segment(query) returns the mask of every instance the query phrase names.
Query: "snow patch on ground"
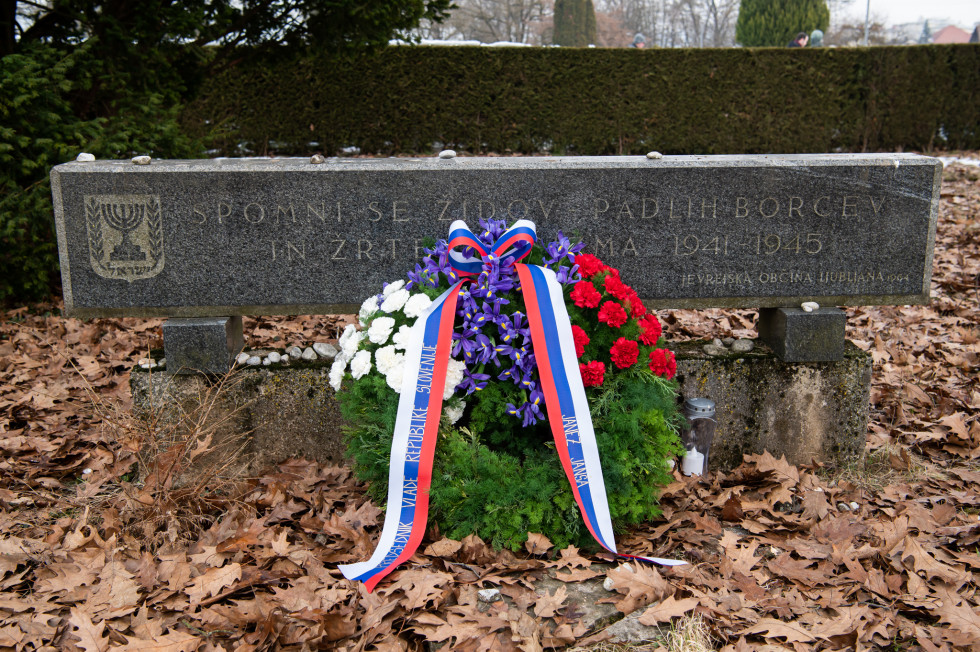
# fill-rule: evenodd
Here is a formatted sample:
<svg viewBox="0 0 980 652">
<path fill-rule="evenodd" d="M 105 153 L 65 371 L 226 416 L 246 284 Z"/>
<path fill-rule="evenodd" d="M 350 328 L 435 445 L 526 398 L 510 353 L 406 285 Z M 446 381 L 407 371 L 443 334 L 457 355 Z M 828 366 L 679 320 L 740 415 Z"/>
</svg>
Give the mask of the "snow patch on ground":
<svg viewBox="0 0 980 652">
<path fill-rule="evenodd" d="M 968 166 L 980 167 L 980 159 L 956 157 L 937 157 L 942 161 L 944 168 L 951 164 L 955 163 Z"/>
</svg>

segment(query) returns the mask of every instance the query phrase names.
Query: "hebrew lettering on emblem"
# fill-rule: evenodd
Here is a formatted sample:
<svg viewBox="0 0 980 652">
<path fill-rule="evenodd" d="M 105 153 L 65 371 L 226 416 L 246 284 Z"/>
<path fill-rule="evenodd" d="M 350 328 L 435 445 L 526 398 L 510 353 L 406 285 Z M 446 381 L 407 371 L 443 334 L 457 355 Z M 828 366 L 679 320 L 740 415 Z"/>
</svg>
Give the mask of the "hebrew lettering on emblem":
<svg viewBox="0 0 980 652">
<path fill-rule="evenodd" d="M 90 261 L 95 272 L 105 278 L 124 280 L 130 282 L 155 276 L 162 271 L 164 264 L 162 213 L 159 195 L 94 195 L 84 197 Z"/>
</svg>

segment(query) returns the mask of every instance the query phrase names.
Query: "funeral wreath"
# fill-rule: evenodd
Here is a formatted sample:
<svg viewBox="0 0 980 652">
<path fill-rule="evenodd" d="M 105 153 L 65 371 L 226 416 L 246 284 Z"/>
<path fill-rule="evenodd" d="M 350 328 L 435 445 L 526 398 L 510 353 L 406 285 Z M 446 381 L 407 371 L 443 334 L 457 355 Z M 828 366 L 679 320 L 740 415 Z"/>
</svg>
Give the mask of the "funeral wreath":
<svg viewBox="0 0 980 652">
<path fill-rule="evenodd" d="M 511 231 L 503 221 L 480 221 L 480 230 L 472 235 L 486 247 L 460 247 L 455 239 L 437 241 L 405 279 L 392 281 L 364 301 L 358 316 L 359 326 L 349 325 L 339 340 L 340 352 L 329 374 L 348 427 L 347 446 L 358 476 L 369 483 L 371 496 L 381 502 L 387 494 L 392 440 L 406 373 L 419 373 L 406 360 L 414 323 L 434 307 L 433 302 L 465 278 L 454 294 L 451 337 L 429 493 L 428 523 L 444 535 L 459 539 L 474 533 L 498 547 L 519 548 L 531 532 L 541 532 L 559 546 L 590 543 L 591 537 L 581 515 L 582 506 L 560 459 L 548 420 L 554 418 L 545 400 L 549 385 L 542 377 L 541 352 L 532 347 L 533 311 L 551 311 L 550 305 L 532 305 L 512 257 L 487 252 Z M 560 233 L 555 241 L 528 247 L 525 262 L 553 271 L 570 323 L 575 356 L 595 435 L 609 513 L 618 528 L 657 516 L 659 488 L 670 481 L 671 460 L 683 451 L 676 434 L 684 421 L 678 410 L 674 355 L 662 344 L 661 324 L 615 270 Z"/>
</svg>

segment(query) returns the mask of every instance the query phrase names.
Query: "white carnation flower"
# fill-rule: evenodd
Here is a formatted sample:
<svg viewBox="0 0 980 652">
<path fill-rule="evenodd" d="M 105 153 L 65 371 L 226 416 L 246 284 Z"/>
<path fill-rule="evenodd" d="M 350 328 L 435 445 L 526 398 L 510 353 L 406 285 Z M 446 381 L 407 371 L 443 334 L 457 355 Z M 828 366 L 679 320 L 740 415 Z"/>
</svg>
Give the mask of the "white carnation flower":
<svg viewBox="0 0 980 652">
<path fill-rule="evenodd" d="M 443 400 L 448 400 L 453 394 L 456 388 L 463 380 L 463 372 L 465 369 L 465 363 L 454 359 L 450 357 L 447 367 L 446 384 L 443 397 Z"/>
<path fill-rule="evenodd" d="M 411 327 L 407 325 L 402 325 L 392 338 L 392 341 L 395 348 L 401 350 L 406 350 L 410 339 Z"/>
<path fill-rule="evenodd" d="M 411 295 L 408 290 L 401 289 L 393 293 L 385 299 L 381 305 L 381 311 L 387 313 L 391 313 L 401 309 L 405 304 Z"/>
<path fill-rule="evenodd" d="M 371 361 L 371 352 L 364 350 L 358 351 L 351 361 L 351 374 L 355 380 L 359 379 L 369 372 L 372 368 Z"/>
<path fill-rule="evenodd" d="M 390 370 L 385 374 L 386 382 L 395 392 L 400 394 L 404 377 L 405 366 L 404 355 L 399 354 L 398 359 Z"/>
<path fill-rule="evenodd" d="M 359 321 L 363 327 L 367 319 L 377 312 L 379 307 L 377 296 L 369 297 L 363 302 L 358 314 Z"/>
<path fill-rule="evenodd" d="M 395 322 L 393 318 L 387 317 L 377 317 L 372 323 L 367 332 L 368 339 L 375 344 L 384 344 L 390 336 L 394 328 Z"/>
<path fill-rule="evenodd" d="M 405 280 L 401 279 L 387 285 L 384 289 L 382 294 L 385 299 L 390 296 L 394 293 L 402 289 L 406 284 Z"/>
<path fill-rule="evenodd" d="M 404 312 L 406 316 L 413 319 L 418 317 L 431 305 L 432 301 L 428 296 L 423 293 L 418 293 L 410 297 L 404 307 Z"/>
<path fill-rule="evenodd" d="M 454 424 L 462 417 L 466 404 L 464 401 L 459 401 L 458 407 L 453 407 L 447 406 L 444 410 L 444 414 L 449 421 L 450 424 Z"/>
<path fill-rule="evenodd" d="M 354 325 L 348 325 L 338 342 L 341 350 L 341 354 L 348 360 L 352 359 L 357 351 L 359 345 L 364 337 L 364 333 L 357 330 Z"/>
<path fill-rule="evenodd" d="M 335 392 L 339 391 L 346 371 L 347 359 L 338 356 L 332 365 L 329 374 L 329 383 Z"/>
<path fill-rule="evenodd" d="M 379 372 L 386 375 L 399 361 L 404 359 L 404 354 L 397 353 L 393 345 L 389 345 L 378 349 L 375 353 L 375 363 Z"/>
</svg>

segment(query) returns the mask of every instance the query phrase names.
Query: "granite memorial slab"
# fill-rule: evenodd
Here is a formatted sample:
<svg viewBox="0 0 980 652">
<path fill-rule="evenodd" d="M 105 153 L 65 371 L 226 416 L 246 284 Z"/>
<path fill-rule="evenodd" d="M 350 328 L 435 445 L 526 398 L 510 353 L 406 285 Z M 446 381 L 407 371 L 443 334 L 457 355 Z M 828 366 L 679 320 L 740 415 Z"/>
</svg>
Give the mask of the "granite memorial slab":
<svg viewBox="0 0 980 652">
<path fill-rule="evenodd" d="M 938 160 L 911 154 L 832 154 L 822 155 L 615 157 L 549 157 L 330 159 L 316 165 L 309 159 L 227 159 L 153 162 L 145 166 L 126 161 L 71 162 L 55 167 L 51 175 L 66 311 L 75 317 L 116 316 L 216 317 L 258 314 L 308 314 L 349 312 L 384 282 L 400 278 L 420 259 L 425 244 L 445 236 L 450 222 L 462 218 L 476 229 L 478 218 L 532 219 L 542 238 L 551 239 L 559 232 L 586 241 L 587 249 L 618 268 L 651 308 L 794 307 L 807 300 L 825 305 L 915 304 L 928 302 L 942 165 Z"/>
</svg>

